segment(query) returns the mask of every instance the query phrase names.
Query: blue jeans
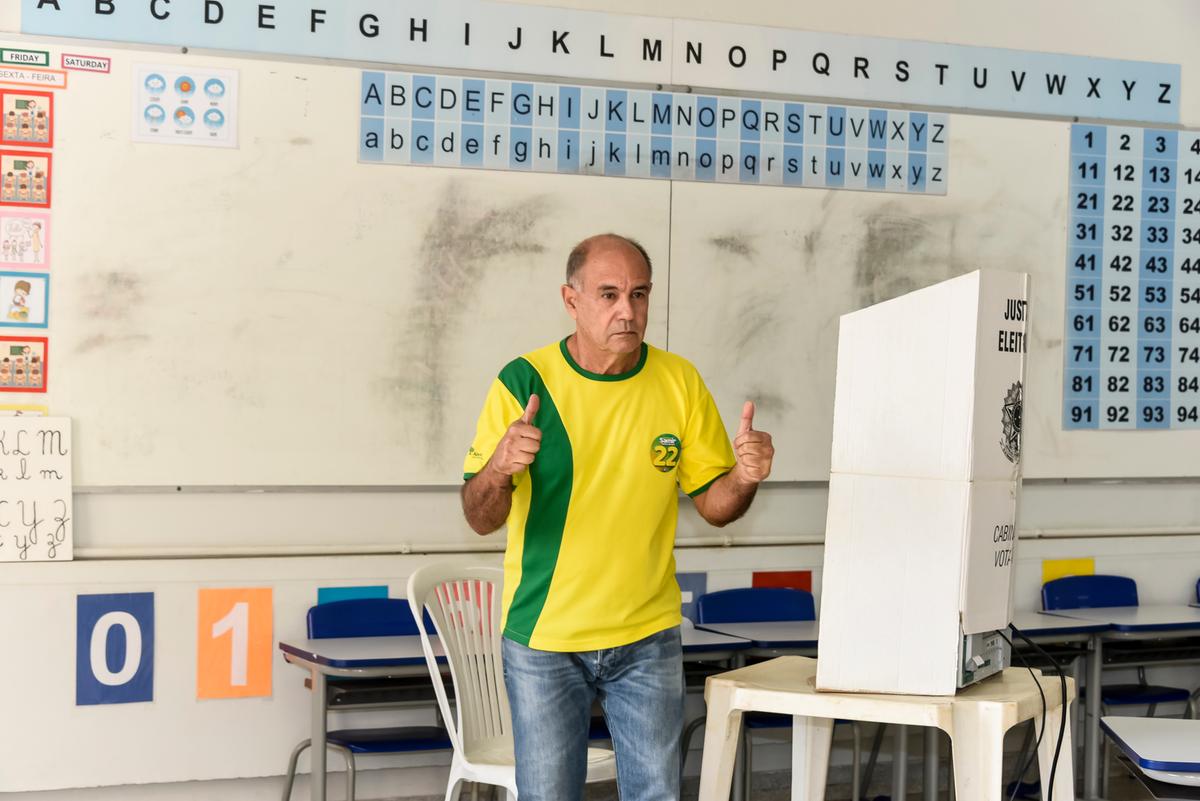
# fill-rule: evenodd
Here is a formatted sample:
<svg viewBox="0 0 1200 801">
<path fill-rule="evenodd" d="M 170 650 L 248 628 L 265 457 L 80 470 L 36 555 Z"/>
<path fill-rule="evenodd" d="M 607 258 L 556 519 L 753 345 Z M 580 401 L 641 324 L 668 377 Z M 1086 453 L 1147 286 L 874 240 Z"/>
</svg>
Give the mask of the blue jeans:
<svg viewBox="0 0 1200 801">
<path fill-rule="evenodd" d="M 585 782 L 589 722 L 593 701 L 599 699 L 613 739 L 620 801 L 679 801 L 679 750 L 683 720 L 684 684 L 680 630 L 674 627 L 624 646 L 596 651 L 563 653 L 534 650 L 505 637 L 502 646 L 504 676 L 512 714 L 519 801 L 581 801 Z"/>
</svg>

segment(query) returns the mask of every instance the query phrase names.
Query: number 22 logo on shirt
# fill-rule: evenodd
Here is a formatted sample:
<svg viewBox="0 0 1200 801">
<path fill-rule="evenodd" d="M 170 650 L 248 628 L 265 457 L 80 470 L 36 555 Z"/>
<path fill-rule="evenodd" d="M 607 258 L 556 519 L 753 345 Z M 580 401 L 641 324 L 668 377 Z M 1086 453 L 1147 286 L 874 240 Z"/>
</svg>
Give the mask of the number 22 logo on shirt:
<svg viewBox="0 0 1200 801">
<path fill-rule="evenodd" d="M 651 449 L 651 458 L 653 466 L 661 472 L 669 472 L 677 466 L 681 451 L 681 444 L 679 438 L 672 434 L 661 434 L 654 439 Z"/>
</svg>

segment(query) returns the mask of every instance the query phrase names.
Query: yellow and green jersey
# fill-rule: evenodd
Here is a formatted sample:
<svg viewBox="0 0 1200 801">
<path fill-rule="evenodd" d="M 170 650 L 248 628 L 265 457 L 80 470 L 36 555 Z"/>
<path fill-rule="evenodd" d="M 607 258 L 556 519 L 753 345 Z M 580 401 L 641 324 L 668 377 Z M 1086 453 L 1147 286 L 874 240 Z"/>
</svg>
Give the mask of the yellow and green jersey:
<svg viewBox="0 0 1200 801">
<path fill-rule="evenodd" d="M 637 366 L 623 374 L 605 375 L 587 372 L 572 359 L 564 340 L 515 359 L 503 369 L 490 388 L 463 471 L 466 480 L 483 468 L 509 426 L 520 417 L 532 393 L 539 395 L 540 407 L 532 423 L 542 431 L 541 449 L 529 469 L 515 477 L 504 566 L 503 635 L 532 648 L 551 651 L 588 651 L 628 644 L 681 622 L 681 602 L 673 554 L 679 488 L 696 497 L 734 466 L 734 454 L 716 406 L 697 370 L 682 357 L 643 344 Z"/>
</svg>

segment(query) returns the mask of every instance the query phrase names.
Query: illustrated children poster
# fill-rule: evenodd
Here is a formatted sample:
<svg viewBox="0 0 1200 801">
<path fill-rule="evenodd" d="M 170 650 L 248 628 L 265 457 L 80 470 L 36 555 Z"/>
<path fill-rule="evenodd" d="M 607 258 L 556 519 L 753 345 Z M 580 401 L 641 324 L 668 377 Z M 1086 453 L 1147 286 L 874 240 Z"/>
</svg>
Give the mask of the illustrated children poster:
<svg viewBox="0 0 1200 801">
<path fill-rule="evenodd" d="M 47 274 L 0 271 L 0 327 L 46 328 L 48 323 L 49 281 Z"/>
<path fill-rule="evenodd" d="M 0 205 L 40 207 L 46 208 L 50 207 L 51 187 L 51 154 L 12 151 L 0 149 Z"/>
<path fill-rule="evenodd" d="M 48 352 L 47 337 L 18 337 L 0 336 L 0 392 L 18 392 L 41 393 L 46 392 L 48 366 L 47 362 Z"/>
<path fill-rule="evenodd" d="M 0 143 L 39 147 L 51 147 L 53 143 L 53 95 L 49 93 L 11 89 L 0 91 L 0 117 L 2 121 L 0 128 Z"/>
<path fill-rule="evenodd" d="M 72 521 L 71 422 L 69 418 L 56 417 L 0 416 L 0 562 L 33 561 L 66 561 L 72 558 Z"/>
<path fill-rule="evenodd" d="M 0 269 L 14 267 L 31 268 L 44 270 L 49 269 L 50 259 L 50 215 L 42 213 L 0 208 Z"/>
<path fill-rule="evenodd" d="M 237 147 L 237 71 L 200 68 L 182 69 L 176 66 L 140 64 L 133 69 L 134 91 L 132 137 L 134 141 L 159 143 L 229 147 Z"/>
</svg>

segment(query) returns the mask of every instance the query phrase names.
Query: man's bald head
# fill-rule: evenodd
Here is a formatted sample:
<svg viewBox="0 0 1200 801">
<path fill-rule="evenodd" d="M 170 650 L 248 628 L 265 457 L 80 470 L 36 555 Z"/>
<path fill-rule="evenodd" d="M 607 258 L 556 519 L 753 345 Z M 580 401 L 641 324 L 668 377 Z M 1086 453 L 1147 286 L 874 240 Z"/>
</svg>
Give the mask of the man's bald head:
<svg viewBox="0 0 1200 801">
<path fill-rule="evenodd" d="M 629 249 L 636 252 L 645 263 L 647 270 L 647 277 L 652 277 L 652 266 L 650 257 L 644 247 L 638 242 L 632 238 L 613 233 L 606 233 L 588 237 L 577 244 L 572 250 L 567 260 L 566 275 L 566 283 L 577 289 L 581 288 L 580 272 L 585 265 L 591 252 L 596 249 L 612 247 Z"/>
</svg>

